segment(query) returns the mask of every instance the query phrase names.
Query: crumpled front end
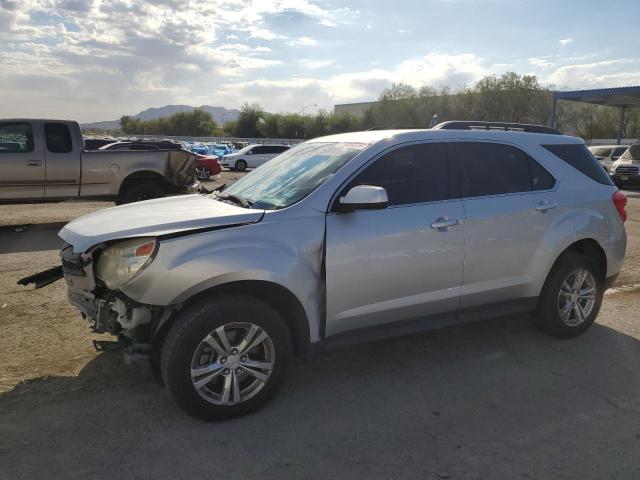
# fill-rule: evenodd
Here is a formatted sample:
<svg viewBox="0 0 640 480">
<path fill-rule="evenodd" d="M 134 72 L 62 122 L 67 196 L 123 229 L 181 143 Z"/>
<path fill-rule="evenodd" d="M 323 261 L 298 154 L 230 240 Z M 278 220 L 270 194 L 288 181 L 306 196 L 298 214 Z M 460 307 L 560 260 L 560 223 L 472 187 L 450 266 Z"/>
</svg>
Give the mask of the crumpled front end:
<svg viewBox="0 0 640 480">
<path fill-rule="evenodd" d="M 104 251 L 103 244 L 86 253 L 74 253 L 72 245 L 65 245 L 60 253 L 64 278 L 67 284 L 69 302 L 79 310 L 83 318 L 90 322 L 92 330 L 96 333 L 108 333 L 118 337 L 118 341 L 125 351 L 134 354 L 148 354 L 151 348 L 151 340 L 160 326 L 174 310 L 171 308 L 141 304 L 129 298 L 117 289 L 111 289 L 95 276 L 95 264 Z"/>
</svg>

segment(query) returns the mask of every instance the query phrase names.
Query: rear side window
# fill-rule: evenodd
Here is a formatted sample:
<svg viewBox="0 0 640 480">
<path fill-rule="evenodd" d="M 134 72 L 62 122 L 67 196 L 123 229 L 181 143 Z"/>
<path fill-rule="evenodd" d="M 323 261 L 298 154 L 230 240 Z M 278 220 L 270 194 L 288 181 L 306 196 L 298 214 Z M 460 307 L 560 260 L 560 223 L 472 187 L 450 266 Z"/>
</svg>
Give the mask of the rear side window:
<svg viewBox="0 0 640 480">
<path fill-rule="evenodd" d="M 560 145 L 543 145 L 543 147 L 555 155 L 559 158 L 596 182 L 607 185 L 614 185 L 607 172 L 602 167 L 594 156 L 584 144 L 562 144 Z"/>
<path fill-rule="evenodd" d="M 621 159 L 630 160 L 640 160 L 640 144 L 635 144 L 633 145 L 627 149 L 621 157 Z"/>
<path fill-rule="evenodd" d="M 624 146 L 626 147 L 619 147 L 615 149 L 613 153 L 612 158 L 615 159 L 619 158 L 628 148 L 628 147 Z"/>
<path fill-rule="evenodd" d="M 457 177 L 450 172 L 452 164 L 447 161 L 445 144 L 429 143 L 402 147 L 397 149 L 385 155 L 369 166 L 354 179 L 345 190 L 344 195 L 351 188 L 358 185 L 371 185 L 386 188 L 389 200 L 389 205 L 402 205 L 438 201 L 459 197 L 457 186 Z"/>
<path fill-rule="evenodd" d="M 608 157 L 612 150 L 612 148 L 608 147 L 593 147 L 589 149 L 595 156 L 600 157 Z"/>
<path fill-rule="evenodd" d="M 67 125 L 59 123 L 45 123 L 44 128 L 46 146 L 48 151 L 52 153 L 68 153 L 72 151 L 73 146 L 70 132 Z"/>
<path fill-rule="evenodd" d="M 524 152 L 512 146 L 499 144 L 470 142 L 462 142 L 451 145 L 452 157 L 458 159 L 463 173 L 463 196 L 468 197 L 476 197 L 552 189 L 555 182 L 554 177 L 536 161 Z"/>
<path fill-rule="evenodd" d="M 0 124 L 0 154 L 7 153 L 26 153 L 34 150 L 33 133 L 31 125 L 29 123 L 17 122 L 4 122 Z"/>
</svg>

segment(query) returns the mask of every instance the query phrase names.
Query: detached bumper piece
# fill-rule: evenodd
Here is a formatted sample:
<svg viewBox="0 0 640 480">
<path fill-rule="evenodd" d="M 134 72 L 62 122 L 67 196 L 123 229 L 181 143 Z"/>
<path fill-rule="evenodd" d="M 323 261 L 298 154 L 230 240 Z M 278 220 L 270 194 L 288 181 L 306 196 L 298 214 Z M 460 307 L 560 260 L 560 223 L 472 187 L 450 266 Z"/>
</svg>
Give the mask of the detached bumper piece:
<svg viewBox="0 0 640 480">
<path fill-rule="evenodd" d="M 34 284 L 36 289 L 41 288 L 63 278 L 63 271 L 62 266 L 57 266 L 44 271 L 21 279 L 17 283 L 17 284 L 25 286 L 32 284 Z"/>
</svg>

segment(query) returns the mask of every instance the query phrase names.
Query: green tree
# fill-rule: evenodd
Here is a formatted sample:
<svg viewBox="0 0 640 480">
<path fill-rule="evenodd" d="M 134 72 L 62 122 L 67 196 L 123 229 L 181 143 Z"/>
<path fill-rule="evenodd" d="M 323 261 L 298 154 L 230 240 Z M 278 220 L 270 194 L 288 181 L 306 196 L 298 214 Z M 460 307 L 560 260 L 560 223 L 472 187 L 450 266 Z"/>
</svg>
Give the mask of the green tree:
<svg viewBox="0 0 640 480">
<path fill-rule="evenodd" d="M 241 110 L 235 130 L 236 137 L 255 138 L 264 137 L 260 130 L 260 120 L 265 118 L 265 113 L 262 107 L 256 103 L 251 104 L 245 103 L 241 108 Z"/>
<path fill-rule="evenodd" d="M 152 120 L 144 121 L 127 116 L 122 116 L 120 120 L 121 127 L 124 133 L 129 134 L 143 134 L 162 135 L 185 136 L 211 136 L 215 134 L 217 126 L 211 115 L 203 110 L 198 108 L 190 112 L 180 112 L 170 116 Z"/>
</svg>

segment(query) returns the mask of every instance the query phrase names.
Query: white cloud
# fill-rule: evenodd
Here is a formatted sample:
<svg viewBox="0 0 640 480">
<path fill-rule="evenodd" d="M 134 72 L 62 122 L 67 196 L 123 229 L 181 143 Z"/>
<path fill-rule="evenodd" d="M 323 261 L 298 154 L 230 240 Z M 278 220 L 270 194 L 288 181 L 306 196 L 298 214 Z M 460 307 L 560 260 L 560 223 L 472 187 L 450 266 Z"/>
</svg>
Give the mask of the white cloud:
<svg viewBox="0 0 640 480">
<path fill-rule="evenodd" d="M 253 38 L 268 40 L 272 40 L 278 38 L 280 38 L 280 36 L 269 30 L 261 28 L 256 28 L 251 30 L 250 31 L 250 37 Z"/>
<path fill-rule="evenodd" d="M 305 36 L 292 40 L 286 43 L 291 46 L 315 46 L 319 43 L 317 41 L 309 37 Z"/>
<path fill-rule="evenodd" d="M 565 46 L 575 41 L 574 40 L 573 38 L 565 38 L 560 40 L 559 39 L 559 43 L 563 46 Z"/>
<path fill-rule="evenodd" d="M 585 88 L 600 88 L 624 86 L 640 85 L 640 59 L 623 59 L 625 58 L 561 66 L 555 70 L 547 77 L 543 79 L 548 83 L 554 85 L 559 88 L 572 88 L 576 89 Z"/>
<path fill-rule="evenodd" d="M 529 64 L 538 67 L 545 68 L 550 67 L 554 65 L 555 64 L 551 62 L 546 58 L 529 57 L 527 60 Z"/>
<path fill-rule="evenodd" d="M 258 79 L 226 85 L 222 94 L 228 98 L 236 97 L 261 103 L 268 111 L 299 111 L 302 102 L 315 103 L 322 108 L 329 110 L 337 103 L 375 100 L 381 91 L 393 83 L 404 82 L 419 88 L 424 85 L 439 86 L 443 85 L 460 86 L 473 83 L 489 72 L 483 65 L 483 59 L 470 54 L 447 55 L 439 54 L 430 54 L 418 58 L 405 60 L 392 69 L 377 68 L 330 76 L 326 78 L 300 77 L 283 80 Z M 303 59 L 298 62 L 302 65 L 312 65 L 315 60 Z"/>
<path fill-rule="evenodd" d="M 326 19 L 321 19 L 323 20 L 320 20 L 319 24 L 328 27 L 334 27 L 337 25 L 334 21 Z"/>
<path fill-rule="evenodd" d="M 318 69 L 325 68 L 335 63 L 335 60 L 331 59 L 323 60 L 316 60 L 305 58 L 298 61 L 298 63 L 305 67 L 309 69 L 314 69 L 312 70 Z"/>
</svg>

